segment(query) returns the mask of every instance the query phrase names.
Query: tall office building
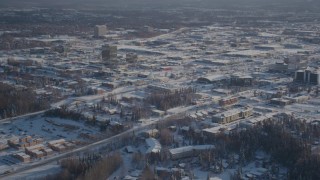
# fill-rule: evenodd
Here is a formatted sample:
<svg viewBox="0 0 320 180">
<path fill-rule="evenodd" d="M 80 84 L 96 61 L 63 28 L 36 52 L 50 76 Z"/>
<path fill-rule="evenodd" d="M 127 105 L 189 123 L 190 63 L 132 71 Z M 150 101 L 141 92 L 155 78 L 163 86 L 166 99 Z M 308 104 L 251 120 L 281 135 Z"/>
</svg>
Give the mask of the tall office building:
<svg viewBox="0 0 320 180">
<path fill-rule="evenodd" d="M 106 35 L 107 31 L 107 29 L 106 25 L 96 25 L 94 29 L 94 37 L 98 37 L 96 38 Z"/>
<path fill-rule="evenodd" d="M 319 85 L 320 83 L 320 71 L 316 70 L 309 69 L 305 70 L 300 70 L 295 72 L 295 81 L 305 83 L 316 85 Z"/>
<path fill-rule="evenodd" d="M 102 61 L 104 61 L 104 63 L 112 65 L 116 64 L 118 60 L 117 57 L 117 46 L 111 45 L 106 45 L 102 46 L 102 54 L 101 52 L 102 57 Z"/>
</svg>

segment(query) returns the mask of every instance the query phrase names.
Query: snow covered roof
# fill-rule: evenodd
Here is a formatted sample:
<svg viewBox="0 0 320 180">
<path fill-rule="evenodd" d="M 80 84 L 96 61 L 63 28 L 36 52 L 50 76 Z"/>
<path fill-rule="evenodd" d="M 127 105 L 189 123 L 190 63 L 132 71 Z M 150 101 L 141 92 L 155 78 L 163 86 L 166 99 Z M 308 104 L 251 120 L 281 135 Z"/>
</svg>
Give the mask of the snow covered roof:
<svg viewBox="0 0 320 180">
<path fill-rule="evenodd" d="M 158 140 L 157 140 L 153 138 L 149 138 L 145 140 L 149 148 L 148 149 L 146 153 L 159 153 L 161 150 L 161 145 Z"/>
<path fill-rule="evenodd" d="M 228 76 L 219 74 L 214 74 L 216 75 L 210 75 L 203 77 L 201 77 L 197 80 L 206 79 L 208 81 L 212 82 L 224 80 L 228 78 Z"/>
<path fill-rule="evenodd" d="M 213 149 L 216 147 L 213 145 L 198 145 L 194 146 L 187 146 L 171 149 L 169 150 L 172 155 L 178 154 L 191 151 L 196 150 L 200 150 Z"/>
</svg>

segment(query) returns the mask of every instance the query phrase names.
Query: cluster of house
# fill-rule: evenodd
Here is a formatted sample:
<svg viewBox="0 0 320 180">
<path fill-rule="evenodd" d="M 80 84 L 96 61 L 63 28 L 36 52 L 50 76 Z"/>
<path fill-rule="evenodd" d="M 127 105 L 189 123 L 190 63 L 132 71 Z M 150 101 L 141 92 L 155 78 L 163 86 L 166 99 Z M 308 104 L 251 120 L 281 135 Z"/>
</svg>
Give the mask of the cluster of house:
<svg viewBox="0 0 320 180">
<path fill-rule="evenodd" d="M 34 146 L 28 147 L 25 149 L 26 154 L 30 155 L 31 157 L 40 158 L 41 158 L 45 156 L 51 155 L 53 154 L 53 150 L 47 147 L 42 144 L 39 144 Z"/>
<path fill-rule="evenodd" d="M 15 137 L 14 137 L 10 139 L 7 141 L 8 145 L 14 148 L 19 149 L 28 148 L 26 147 L 34 146 L 38 144 L 43 143 L 44 140 L 41 138 L 39 138 L 33 139 L 32 136 L 26 136 L 21 138 Z"/>
<path fill-rule="evenodd" d="M 14 153 L 12 156 L 19 160 L 23 162 L 30 162 L 32 157 L 33 158 L 40 158 L 51 155 L 56 151 L 58 152 L 62 152 L 66 150 L 71 149 L 76 145 L 63 139 L 56 140 L 50 141 L 48 142 L 47 146 L 42 143 L 44 143 L 43 139 L 39 138 L 38 139 L 34 139 L 33 140 L 31 136 L 25 136 L 27 137 L 20 138 L 20 139 L 16 137 L 8 140 L 8 145 L 14 148 L 16 148 L 20 150 L 24 149 L 26 151 L 22 152 Z"/>
<path fill-rule="evenodd" d="M 58 139 L 60 140 L 56 140 L 50 141 L 48 142 L 48 146 L 54 150 L 60 152 L 70 149 L 72 149 L 75 145 L 75 144 L 68 142 L 64 139 Z"/>
</svg>

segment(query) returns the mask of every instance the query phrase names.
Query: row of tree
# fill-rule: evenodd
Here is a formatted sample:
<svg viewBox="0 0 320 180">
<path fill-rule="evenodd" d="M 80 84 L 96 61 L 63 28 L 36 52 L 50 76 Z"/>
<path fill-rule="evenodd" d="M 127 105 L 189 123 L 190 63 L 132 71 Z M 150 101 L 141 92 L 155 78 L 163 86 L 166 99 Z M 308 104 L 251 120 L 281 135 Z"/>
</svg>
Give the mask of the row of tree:
<svg viewBox="0 0 320 180">
<path fill-rule="evenodd" d="M 38 98 L 36 94 L 32 89 L 19 87 L 19 88 L 14 87 L 10 85 L 2 83 L 0 83 L 0 118 L 5 118 L 12 117 L 28 113 L 33 112 L 39 111 L 49 107 L 49 103 L 46 101 L 40 98 Z"/>
<path fill-rule="evenodd" d="M 68 110 L 67 106 L 64 105 L 59 108 L 51 109 L 45 112 L 45 116 L 50 117 L 56 117 L 70 119 L 78 121 L 78 120 L 82 120 L 86 119 L 84 115 L 81 113 L 69 110 Z M 95 118 L 93 117 L 92 119 L 94 120 Z"/>
<path fill-rule="evenodd" d="M 95 154 L 87 155 L 86 157 L 78 158 L 68 158 L 61 161 L 60 164 L 62 171 L 57 174 L 47 176 L 42 179 L 50 180 L 54 180 L 58 179 L 63 180 L 68 180 L 72 179 L 77 180 L 105 180 L 115 172 L 122 165 L 123 161 L 120 152 L 115 153 L 105 157 L 100 156 Z"/>
<path fill-rule="evenodd" d="M 179 90 L 174 92 L 175 93 L 153 93 L 146 98 L 145 101 L 145 102 L 157 107 L 157 109 L 159 109 L 165 111 L 171 108 L 177 107 L 179 106 L 188 105 L 192 103 L 195 98 L 196 89 L 192 88 L 183 88 Z"/>
</svg>

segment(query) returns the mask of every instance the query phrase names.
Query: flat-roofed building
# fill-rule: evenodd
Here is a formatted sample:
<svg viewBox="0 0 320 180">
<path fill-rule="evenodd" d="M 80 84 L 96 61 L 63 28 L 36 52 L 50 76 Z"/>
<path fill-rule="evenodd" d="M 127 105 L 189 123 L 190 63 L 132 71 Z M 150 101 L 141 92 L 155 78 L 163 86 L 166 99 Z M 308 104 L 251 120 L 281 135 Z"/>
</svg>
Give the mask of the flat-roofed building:
<svg viewBox="0 0 320 180">
<path fill-rule="evenodd" d="M 235 74 L 231 76 L 230 83 L 233 86 L 252 86 L 253 82 L 253 77 L 249 75 L 237 74 Z"/>
<path fill-rule="evenodd" d="M 75 145 L 75 144 L 68 142 L 63 139 L 58 139 L 60 140 L 56 140 L 48 142 L 48 145 L 52 150 L 60 152 L 65 151 L 65 150 L 73 148 Z"/>
<path fill-rule="evenodd" d="M 219 105 L 224 107 L 227 106 L 233 105 L 237 103 L 238 103 L 238 98 L 236 97 L 228 97 L 226 98 L 220 99 L 219 101 Z"/>
<path fill-rule="evenodd" d="M 315 85 L 319 85 L 320 83 L 320 71 L 319 69 L 309 68 L 305 70 L 299 70 L 295 72 L 295 81 L 297 82 L 311 84 Z"/>
<path fill-rule="evenodd" d="M 24 152 L 20 152 L 20 153 L 13 154 L 13 158 L 14 157 L 19 160 L 23 162 L 30 162 L 31 158 L 30 155 L 25 154 Z"/>
<path fill-rule="evenodd" d="M 253 113 L 253 109 L 250 107 L 246 107 L 244 108 L 240 108 L 234 109 L 221 113 L 214 115 L 212 119 L 214 123 L 219 123 L 223 124 L 232 122 L 242 118 L 245 118 L 251 116 Z"/>
<path fill-rule="evenodd" d="M 103 45 L 102 48 L 101 57 L 102 55 L 102 60 L 105 64 L 110 65 L 116 65 L 118 63 L 117 54 L 117 46 L 111 45 Z"/>
<path fill-rule="evenodd" d="M 94 37 L 98 38 L 99 37 L 103 36 L 107 34 L 107 26 L 105 25 L 96 25 L 94 28 Z"/>
<path fill-rule="evenodd" d="M 197 145 L 195 146 L 187 146 L 176 148 L 171 149 L 169 150 L 170 156 L 172 160 L 176 160 L 185 158 L 192 157 L 199 155 L 199 153 L 203 152 L 204 151 L 213 149 L 216 147 L 213 145 Z"/>
<path fill-rule="evenodd" d="M 292 103 L 292 101 L 288 99 L 278 98 L 274 98 L 270 100 L 270 103 L 276 105 L 280 106 L 284 106 L 288 105 Z"/>
</svg>

